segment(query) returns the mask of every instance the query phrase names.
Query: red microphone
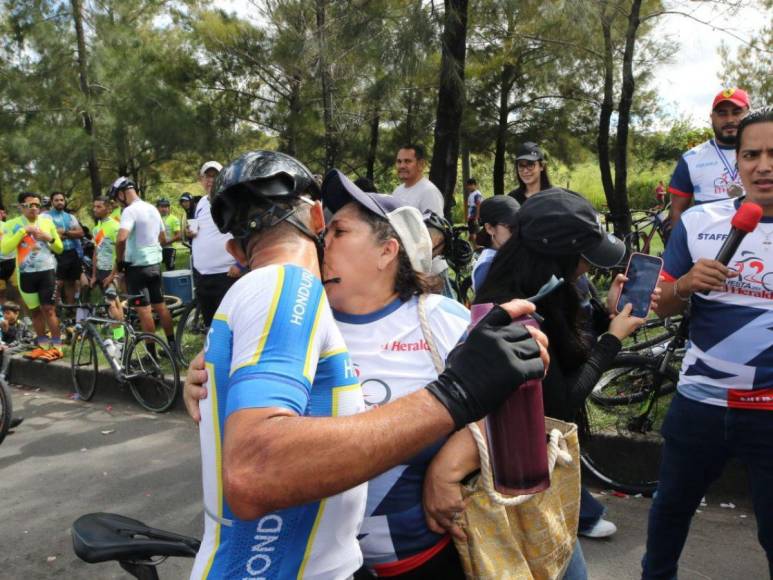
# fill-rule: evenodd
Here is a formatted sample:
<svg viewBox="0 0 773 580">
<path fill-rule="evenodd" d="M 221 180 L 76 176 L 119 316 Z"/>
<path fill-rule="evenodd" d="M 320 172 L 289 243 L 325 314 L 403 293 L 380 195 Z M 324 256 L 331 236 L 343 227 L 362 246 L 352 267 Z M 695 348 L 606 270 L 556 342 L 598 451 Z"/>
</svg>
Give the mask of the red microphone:
<svg viewBox="0 0 773 580">
<path fill-rule="evenodd" d="M 733 257 L 745 236 L 755 230 L 762 217 L 763 211 L 761 206 L 755 203 L 745 202 L 740 207 L 731 220 L 731 230 L 720 249 L 715 259 L 719 262 L 726 266 Z M 706 290 L 701 293 L 706 295 L 710 292 Z"/>
</svg>

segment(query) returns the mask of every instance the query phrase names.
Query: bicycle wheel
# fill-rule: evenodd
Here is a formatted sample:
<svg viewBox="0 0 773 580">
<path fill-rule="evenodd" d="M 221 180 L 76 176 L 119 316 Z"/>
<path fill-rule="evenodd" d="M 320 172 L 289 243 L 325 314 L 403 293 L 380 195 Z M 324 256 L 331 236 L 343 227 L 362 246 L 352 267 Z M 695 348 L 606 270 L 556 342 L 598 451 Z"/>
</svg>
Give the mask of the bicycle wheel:
<svg viewBox="0 0 773 580">
<path fill-rule="evenodd" d="M 618 385 L 624 391 L 608 395 L 605 404 L 598 404 L 599 394 L 594 392 L 586 402 L 586 412 L 581 449 L 582 464 L 596 477 L 615 490 L 631 494 L 651 495 L 657 487 L 662 441 L 660 429 L 678 379 L 678 371 L 670 366 L 662 375 L 659 370 L 660 359 L 628 354 L 624 354 L 602 378 L 609 376 L 608 385 Z M 612 386 L 602 385 L 603 388 L 614 390 Z M 629 382 L 635 385 L 622 387 Z"/>
<path fill-rule="evenodd" d="M 635 333 L 625 340 L 622 350 L 634 352 L 645 350 L 664 343 L 670 340 L 674 335 L 679 322 L 681 321 L 681 315 L 667 320 L 656 318 L 647 320 Z"/>
<path fill-rule="evenodd" d="M 7 434 L 10 427 L 11 415 L 11 407 L 9 401 L 7 401 L 7 396 L 6 389 L 0 384 L 0 442 L 1 444 Z"/>
<path fill-rule="evenodd" d="M 193 302 L 187 306 L 180 316 L 176 329 L 175 336 L 175 344 L 176 354 L 182 367 L 187 367 L 192 359 L 203 349 L 206 334 L 208 329 L 205 325 L 197 303 Z"/>
<path fill-rule="evenodd" d="M 71 349 L 71 375 L 74 388 L 81 400 L 88 401 L 94 396 L 98 374 L 98 351 L 94 338 L 90 333 L 78 332 L 73 338 Z"/>
<path fill-rule="evenodd" d="M 160 413 L 169 409 L 174 402 L 179 391 L 179 370 L 174 355 L 166 342 L 156 335 L 149 333 L 139 333 L 134 338 L 125 360 L 127 372 L 127 378 L 131 392 L 140 405 L 147 410 Z"/>
<path fill-rule="evenodd" d="M 652 392 L 654 383 L 653 373 L 659 374 L 660 357 L 654 358 L 635 353 L 621 352 L 615 359 L 609 369 L 603 374 L 591 393 L 590 398 L 593 402 L 603 407 L 632 405 L 643 402 Z M 673 378 L 673 381 L 663 381 L 657 396 L 662 397 L 674 392 L 678 375 L 678 369 L 672 365 L 668 371 L 668 378 Z"/>
</svg>

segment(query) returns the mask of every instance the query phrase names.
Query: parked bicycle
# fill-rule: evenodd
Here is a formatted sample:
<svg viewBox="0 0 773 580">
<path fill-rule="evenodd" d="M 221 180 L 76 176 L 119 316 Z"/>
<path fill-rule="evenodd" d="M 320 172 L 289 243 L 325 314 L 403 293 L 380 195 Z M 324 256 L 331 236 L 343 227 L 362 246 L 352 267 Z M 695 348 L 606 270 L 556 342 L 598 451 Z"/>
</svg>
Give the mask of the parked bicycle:
<svg viewBox="0 0 773 580">
<path fill-rule="evenodd" d="M 586 402 L 586 413 L 581 450 L 582 464 L 594 475 L 612 488 L 625 493 L 651 495 L 657 487 L 662 439 L 660 429 L 671 398 L 678 382 L 680 361 L 688 335 L 689 323 L 688 316 L 683 316 L 673 337 L 669 342 L 654 346 L 648 354 L 625 352 L 620 353 L 609 370 L 604 373 Z"/>
<path fill-rule="evenodd" d="M 135 331 L 131 323 L 107 316 L 108 304 L 84 306 L 90 311 L 89 316 L 76 324 L 71 353 L 71 374 L 75 389 L 82 400 L 88 401 L 94 396 L 99 371 L 100 355 L 110 368 L 118 382 L 128 385 L 137 402 L 146 409 L 153 412 L 164 412 L 172 406 L 180 389 L 179 370 L 174 354 L 164 340 L 154 334 Z M 124 331 L 122 339 L 103 338 L 98 327 L 111 328 L 122 326 Z M 95 316 L 100 311 L 103 316 Z M 137 298 L 130 295 L 129 300 Z"/>
</svg>

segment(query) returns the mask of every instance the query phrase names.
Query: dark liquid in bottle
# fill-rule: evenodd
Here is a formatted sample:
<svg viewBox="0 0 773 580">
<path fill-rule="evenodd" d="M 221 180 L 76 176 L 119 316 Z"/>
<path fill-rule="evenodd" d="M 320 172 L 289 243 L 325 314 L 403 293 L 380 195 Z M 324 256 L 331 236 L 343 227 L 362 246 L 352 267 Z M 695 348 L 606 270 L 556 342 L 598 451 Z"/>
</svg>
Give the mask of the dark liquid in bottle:
<svg viewBox="0 0 773 580">
<path fill-rule="evenodd" d="M 502 406 L 485 419 L 494 484 L 497 491 L 506 495 L 523 495 L 543 491 L 550 486 L 544 416 L 544 410 L 541 380 L 531 380 L 522 385 L 508 397 Z M 472 312 L 473 325 L 477 322 L 493 305 L 473 305 Z M 517 321 L 525 325 L 538 327 L 537 322 L 527 316 Z"/>
<path fill-rule="evenodd" d="M 541 492 L 550 486 L 541 381 L 532 380 L 526 382 L 508 398 L 502 406 L 485 419 L 489 443 L 489 450 L 495 487 L 500 493 L 508 495 L 520 495 Z"/>
</svg>

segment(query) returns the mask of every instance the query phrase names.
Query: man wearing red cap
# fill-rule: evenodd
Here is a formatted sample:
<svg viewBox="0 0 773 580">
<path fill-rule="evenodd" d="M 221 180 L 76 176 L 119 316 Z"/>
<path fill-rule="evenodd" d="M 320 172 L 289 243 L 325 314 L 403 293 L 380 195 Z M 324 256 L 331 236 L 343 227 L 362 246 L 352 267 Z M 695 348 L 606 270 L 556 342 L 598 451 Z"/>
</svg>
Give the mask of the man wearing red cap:
<svg viewBox="0 0 773 580">
<path fill-rule="evenodd" d="M 668 190 L 671 195 L 671 209 L 670 216 L 673 228 L 693 200 L 696 204 L 743 195 L 743 190 L 736 166 L 735 147 L 736 135 L 739 122 L 748 114 L 750 106 L 749 95 L 743 90 L 736 87 L 722 91 L 715 96 L 712 107 L 711 120 L 714 138 L 702 143 L 683 154 L 678 163 L 671 179 Z"/>
</svg>

